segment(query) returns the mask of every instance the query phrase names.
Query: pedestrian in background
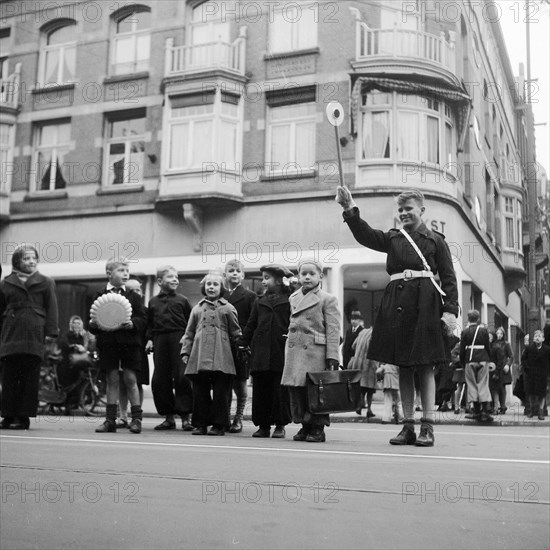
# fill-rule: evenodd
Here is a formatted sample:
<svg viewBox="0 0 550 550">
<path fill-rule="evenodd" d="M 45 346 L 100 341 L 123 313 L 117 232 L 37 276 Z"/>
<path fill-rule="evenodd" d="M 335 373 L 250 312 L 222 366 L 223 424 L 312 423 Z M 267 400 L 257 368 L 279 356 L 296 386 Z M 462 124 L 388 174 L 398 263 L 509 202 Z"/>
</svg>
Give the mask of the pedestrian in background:
<svg viewBox="0 0 550 550">
<path fill-rule="evenodd" d="M 353 310 L 350 315 L 350 321 L 351 327 L 346 332 L 342 348 L 343 364 L 343 368 L 347 369 L 350 361 L 353 356 L 355 348 L 352 346 L 364 327 L 364 321 L 361 312 L 357 310 Z"/>
<path fill-rule="evenodd" d="M 181 341 L 181 354 L 185 369 L 185 375 L 191 378 L 193 390 L 193 404 L 192 423 L 194 427 L 192 435 L 224 436 L 229 415 L 229 399 L 236 371 L 233 356 L 232 345 L 236 345 L 242 333 L 238 322 L 237 311 L 224 297 L 225 292 L 223 272 L 209 272 L 200 282 L 201 293 L 205 296 L 198 304 L 193 307 L 185 333 Z"/>
<path fill-rule="evenodd" d="M 393 421 L 398 425 L 403 419 L 403 413 L 399 390 L 399 367 L 386 363 L 381 363 L 376 372 L 377 377 L 382 380 L 384 397 L 384 410 L 382 419 L 382 423 L 389 423 Z"/>
<path fill-rule="evenodd" d="M 404 412 L 404 426 L 400 433 L 390 440 L 390 444 L 399 445 L 415 444 L 419 446 L 434 446 L 435 396 L 434 365 L 450 361 L 450 351 L 446 337 L 456 329 L 456 316 L 458 312 L 458 295 L 456 278 L 450 251 L 443 234 L 428 229 L 421 219 L 425 210 L 423 194 L 416 190 L 403 192 L 397 198 L 398 215 L 403 226 L 401 230 L 394 228 L 386 232 L 372 228 L 363 220 L 349 190 L 343 186 L 338 186 L 336 199 L 343 209 L 343 217 L 358 242 L 367 247 L 387 254 L 386 269 L 390 276 L 390 282 L 386 287 L 374 325 L 372 338 L 369 348 L 368 357 L 377 361 L 397 365 L 399 369 L 400 389 Z M 419 375 L 423 416 L 418 440 L 414 428 L 414 371 Z M 436 273 L 440 279 L 440 285 L 435 280 Z"/>
<path fill-rule="evenodd" d="M 533 342 L 526 347 L 522 355 L 522 362 L 524 365 L 524 383 L 526 399 L 529 404 L 528 418 L 532 418 L 537 414 L 539 420 L 544 420 L 544 406 L 547 390 L 547 383 L 550 372 L 550 347 L 543 344 L 544 336 L 542 330 L 535 330 L 533 337 Z"/>
<path fill-rule="evenodd" d="M 237 312 L 239 325 L 242 331 L 246 327 L 252 311 L 253 306 L 258 297 L 255 293 L 245 288 L 242 284 L 245 276 L 243 263 L 234 258 L 225 265 L 224 274 L 224 283 L 228 291 L 226 297 L 228 302 L 233 305 Z M 230 410 L 233 392 L 236 397 L 236 408 L 234 417 L 229 429 L 229 433 L 240 433 L 242 430 L 242 422 L 248 394 L 248 390 L 247 386 L 249 375 L 249 367 L 247 355 L 237 353 L 237 349 L 233 348 L 234 359 L 236 374 L 233 383 L 233 389 L 229 396 L 229 408 Z"/>
<path fill-rule="evenodd" d="M 320 285 L 323 275 L 323 268 L 321 263 L 313 259 L 303 259 L 298 265 L 298 277 L 301 288 L 290 296 L 291 315 L 288 336 L 285 349 L 285 364 L 281 384 L 288 386 L 293 422 L 303 425 L 293 439 L 297 441 L 324 442 L 326 438 L 324 428 L 330 425 L 329 414 L 312 414 L 309 409 L 306 386 L 306 373 L 337 369 L 339 362 L 340 332 L 340 313 L 336 298 L 323 290 Z"/>
<path fill-rule="evenodd" d="M 190 379 L 184 376 L 180 352 L 180 342 L 185 333 L 192 308 L 187 298 L 177 292 L 179 284 L 178 272 L 173 266 L 167 265 L 158 268 L 156 274 L 157 284 L 160 288 L 160 292 L 149 300 L 147 316 L 147 336 L 146 351 L 153 352 L 154 370 L 152 380 L 152 390 L 155 407 L 159 415 L 164 416 L 165 420 L 153 428 L 158 431 L 176 429 L 175 416 L 179 415 L 182 421 L 182 430 L 193 431 L 190 415 L 193 409 L 193 392 Z"/>
<path fill-rule="evenodd" d="M 285 426 L 290 423 L 291 417 L 287 387 L 280 385 L 284 367 L 285 343 L 290 321 L 290 310 L 289 295 L 293 290 L 291 283 L 294 274 L 284 266 L 277 264 L 261 266 L 262 284 L 266 292 L 254 303 L 250 317 L 238 345 L 244 347 L 251 346 L 250 371 L 253 381 L 252 404 L 252 421 L 259 429 L 251 435 L 258 438 L 285 438 Z M 271 436 L 272 425 L 276 426 Z"/>
<path fill-rule="evenodd" d="M 30 429 L 30 417 L 37 417 L 40 366 L 45 356 L 45 345 L 51 343 L 58 335 L 58 309 L 54 280 L 43 275 L 37 269 L 39 258 L 38 252 L 34 246 L 25 244 L 16 248 L 12 256 L 12 273 L 0 281 L 0 357 L 2 368 L 2 394 L 0 407 L 2 419 L 0 428 L 17 430 Z"/>
<path fill-rule="evenodd" d="M 495 371 L 491 374 L 489 384 L 492 398 L 494 414 L 505 414 L 507 410 L 506 403 L 506 386 L 512 383 L 512 374 L 513 354 L 511 346 L 506 340 L 506 334 L 503 327 L 498 327 L 495 333 L 495 337 L 491 345 L 492 359 L 496 366 Z"/>
</svg>

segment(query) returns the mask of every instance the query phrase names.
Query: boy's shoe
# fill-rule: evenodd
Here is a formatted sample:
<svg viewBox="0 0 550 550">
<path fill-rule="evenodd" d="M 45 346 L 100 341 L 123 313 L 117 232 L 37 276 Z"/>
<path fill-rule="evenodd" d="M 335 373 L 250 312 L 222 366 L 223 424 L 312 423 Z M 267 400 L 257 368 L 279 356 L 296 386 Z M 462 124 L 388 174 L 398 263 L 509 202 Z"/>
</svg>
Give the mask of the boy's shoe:
<svg viewBox="0 0 550 550">
<path fill-rule="evenodd" d="M 115 424 L 117 429 L 120 428 L 125 428 L 129 429 L 130 426 L 127 420 L 122 418 L 118 420 L 117 420 Z"/>
<path fill-rule="evenodd" d="M 296 441 L 305 441 L 307 437 L 309 431 L 307 426 L 303 425 L 301 429 L 293 436 L 293 440 Z"/>
<path fill-rule="evenodd" d="M 260 426 L 260 427 L 257 431 L 252 434 L 252 437 L 259 438 L 269 438 L 270 436 L 270 427 L 264 427 Z"/>
<path fill-rule="evenodd" d="M 409 423 L 405 423 L 400 433 L 394 438 L 390 439 L 389 443 L 393 445 L 414 445 L 416 441 L 416 435 L 413 428 Z"/>
<path fill-rule="evenodd" d="M 434 441 L 433 428 L 429 425 L 422 425 L 421 428 L 420 433 L 415 443 L 416 446 L 429 447 L 434 446 Z"/>
<path fill-rule="evenodd" d="M 314 427 L 307 436 L 306 439 L 307 442 L 325 442 L 326 440 L 326 436 L 323 427 Z"/>
<path fill-rule="evenodd" d="M 174 421 L 170 422 L 171 421 L 164 420 L 162 423 L 154 427 L 154 430 L 160 431 L 163 430 L 175 430 L 176 428 L 176 424 Z"/>
<path fill-rule="evenodd" d="M 207 435 L 207 427 L 205 426 L 198 426 L 200 427 L 195 427 L 192 432 L 192 435 Z"/>
<path fill-rule="evenodd" d="M 9 429 L 10 425 L 14 422 L 14 418 L 12 417 L 4 417 L 0 423 L 0 429 Z"/>
<path fill-rule="evenodd" d="M 187 417 L 186 417 L 182 419 L 182 430 L 187 432 L 195 430 L 189 418 Z"/>
<path fill-rule="evenodd" d="M 137 434 L 141 433 L 142 429 L 142 423 L 140 419 L 132 419 L 129 426 L 129 432 Z"/>
<path fill-rule="evenodd" d="M 28 430 L 30 427 L 30 418 L 28 417 L 15 417 L 15 420 L 9 425 L 9 429 L 14 430 Z"/>
<path fill-rule="evenodd" d="M 225 433 L 224 429 L 216 426 L 212 426 L 208 432 L 207 431 L 207 435 L 212 436 L 223 436 L 226 434 Z"/>
<path fill-rule="evenodd" d="M 367 418 L 372 418 L 377 416 L 371 411 L 373 410 L 368 409 L 366 415 Z"/>
<path fill-rule="evenodd" d="M 240 418 L 235 417 L 229 429 L 230 434 L 231 433 L 241 433 L 243 428 L 242 422 Z"/>
<path fill-rule="evenodd" d="M 96 428 L 95 432 L 98 433 L 110 433 L 115 432 L 117 431 L 116 424 L 114 421 L 109 420 L 105 420 L 102 424 L 102 425 L 97 428 Z"/>
<path fill-rule="evenodd" d="M 459 415 L 461 412 L 460 408 L 456 408 L 458 409 L 454 409 L 454 413 L 455 415 Z"/>
<path fill-rule="evenodd" d="M 273 432 L 271 437 L 274 438 L 285 438 L 286 433 L 284 427 L 285 426 L 276 426 Z"/>
</svg>

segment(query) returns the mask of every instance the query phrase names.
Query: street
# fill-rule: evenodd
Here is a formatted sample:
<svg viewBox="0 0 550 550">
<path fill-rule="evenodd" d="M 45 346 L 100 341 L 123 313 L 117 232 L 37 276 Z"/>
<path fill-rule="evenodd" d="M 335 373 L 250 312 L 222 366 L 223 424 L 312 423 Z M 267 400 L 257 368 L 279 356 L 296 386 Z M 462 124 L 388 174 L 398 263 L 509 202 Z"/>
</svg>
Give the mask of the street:
<svg viewBox="0 0 550 550">
<path fill-rule="evenodd" d="M 255 427 L 247 421 L 242 434 L 220 437 L 196 436 L 180 431 L 154 432 L 158 419 L 146 418 L 140 436 L 120 430 L 112 435 L 93 432 L 100 419 L 81 417 L 38 417 L 29 431 L 1 431 L 0 440 L 2 498 L 0 547 L 6 550 L 20 548 L 400 548 L 548 548 L 550 532 L 549 427 L 437 425 L 435 448 L 391 447 L 387 440 L 396 433 L 396 425 L 336 423 L 327 429 L 327 443 L 319 444 L 291 441 L 298 428 L 291 424 L 284 440 L 250 438 Z"/>
</svg>

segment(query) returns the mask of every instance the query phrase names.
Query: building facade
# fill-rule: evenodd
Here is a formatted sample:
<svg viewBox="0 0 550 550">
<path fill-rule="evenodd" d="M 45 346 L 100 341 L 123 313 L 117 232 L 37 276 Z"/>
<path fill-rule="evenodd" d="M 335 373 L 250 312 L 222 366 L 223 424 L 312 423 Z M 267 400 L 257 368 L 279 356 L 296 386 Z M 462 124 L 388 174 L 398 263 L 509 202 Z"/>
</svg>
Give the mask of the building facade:
<svg viewBox="0 0 550 550">
<path fill-rule="evenodd" d="M 344 182 L 350 187 L 365 219 L 383 230 L 397 225 L 395 195 L 408 188 L 419 188 L 426 196 L 426 224 L 445 235 L 454 256 L 462 314 L 475 307 L 490 326 L 505 326 L 515 345 L 521 340 L 526 310 L 524 224 L 528 217 L 522 150 L 526 145 L 523 100 L 508 59 L 493 3 L 461 1 L 235 2 L 162 0 L 131 2 L 1 2 L 2 88 L 1 124 L 2 174 L 0 197 L 2 264 L 7 270 L 13 248 L 20 242 L 36 243 L 41 255 L 41 270 L 57 279 L 64 323 L 74 312 L 85 316 L 94 290 L 103 282 L 106 259 L 120 255 L 130 258 L 133 273 L 144 281 L 147 298 L 156 292 L 154 273 L 158 265 L 173 264 L 180 273 L 182 291 L 195 301 L 199 297 L 198 281 L 206 271 L 236 257 L 245 263 L 250 286 L 257 289 L 260 265 L 278 261 L 293 269 L 301 257 L 314 256 L 326 265 L 325 288 L 336 295 L 345 312 L 357 306 L 371 325 L 387 281 L 384 255 L 358 246 L 342 220 L 340 207 L 333 201 L 339 180 L 335 134 L 324 113 L 328 103 L 337 101 L 344 107 L 345 119 L 339 130 Z"/>
</svg>

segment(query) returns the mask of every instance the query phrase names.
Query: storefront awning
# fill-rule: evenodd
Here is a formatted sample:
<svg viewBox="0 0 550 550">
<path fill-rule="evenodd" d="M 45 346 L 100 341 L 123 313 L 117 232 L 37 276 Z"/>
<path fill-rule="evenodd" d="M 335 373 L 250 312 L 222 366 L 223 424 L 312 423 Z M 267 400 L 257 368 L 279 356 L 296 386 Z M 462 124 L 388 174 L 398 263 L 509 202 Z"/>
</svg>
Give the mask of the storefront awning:
<svg viewBox="0 0 550 550">
<path fill-rule="evenodd" d="M 366 93 L 373 89 L 375 89 L 385 92 L 397 91 L 403 94 L 410 94 L 426 96 L 440 99 L 452 104 L 457 115 L 457 123 L 459 139 L 458 150 L 462 149 L 471 109 L 471 99 L 465 90 L 456 89 L 407 80 L 401 80 L 396 78 L 370 77 L 359 77 L 354 84 L 351 96 L 351 110 L 352 132 L 355 132 L 357 115 L 358 115 L 362 94 Z"/>
</svg>

